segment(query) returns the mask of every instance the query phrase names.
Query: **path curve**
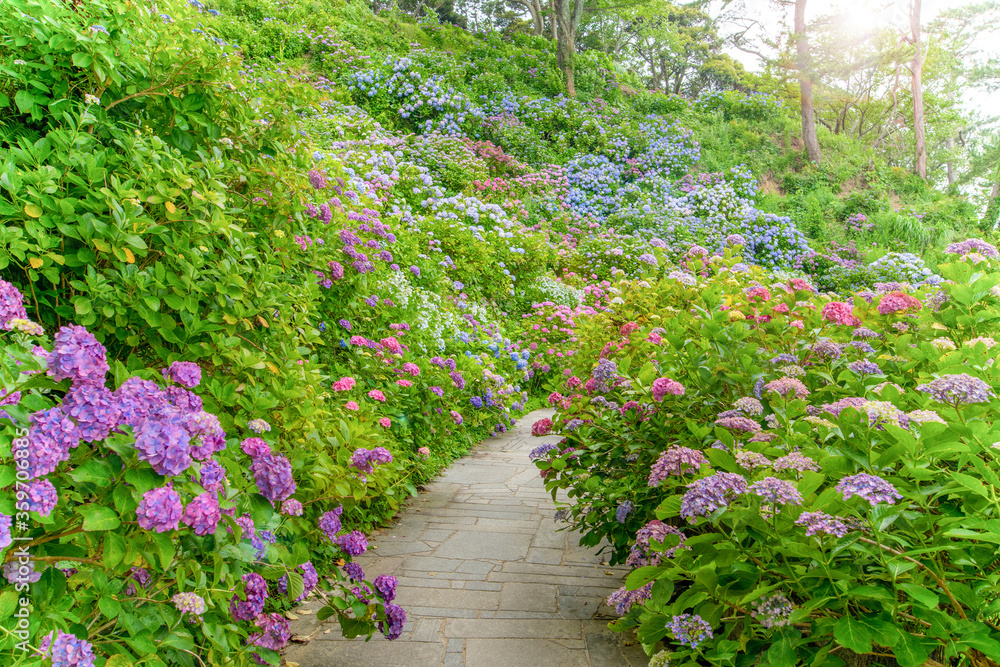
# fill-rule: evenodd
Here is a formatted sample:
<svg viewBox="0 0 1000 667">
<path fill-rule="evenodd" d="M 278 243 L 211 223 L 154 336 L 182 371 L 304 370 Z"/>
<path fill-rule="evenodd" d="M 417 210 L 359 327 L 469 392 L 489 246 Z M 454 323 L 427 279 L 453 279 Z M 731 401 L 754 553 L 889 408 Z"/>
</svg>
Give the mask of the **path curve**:
<svg viewBox="0 0 1000 667">
<path fill-rule="evenodd" d="M 466 457 L 457 461 L 408 504 L 394 524 L 370 537 L 370 551 L 358 560 L 369 579 L 386 572 L 399 578 L 396 602 L 406 609 L 409 619 L 400 638 L 391 642 L 378 635 L 369 642 L 343 639 L 335 622 L 318 624 L 313 613 L 322 605 L 308 601 L 292 624 L 292 635 L 312 637 L 310 643 L 290 645 L 285 658 L 304 667 L 376 666 L 387 667 L 627 667 L 648 664 L 639 645 L 626 645 L 626 636 L 610 632 L 605 625 L 616 616 L 602 601 L 619 586 L 626 569 L 606 565 L 591 549 L 578 546 L 577 534 L 557 531 L 552 501 L 527 454 L 541 443 L 558 441 L 557 435 L 539 439 L 530 435 L 531 423 L 553 412 L 543 409 L 526 415 L 505 435 L 482 442 Z"/>
</svg>

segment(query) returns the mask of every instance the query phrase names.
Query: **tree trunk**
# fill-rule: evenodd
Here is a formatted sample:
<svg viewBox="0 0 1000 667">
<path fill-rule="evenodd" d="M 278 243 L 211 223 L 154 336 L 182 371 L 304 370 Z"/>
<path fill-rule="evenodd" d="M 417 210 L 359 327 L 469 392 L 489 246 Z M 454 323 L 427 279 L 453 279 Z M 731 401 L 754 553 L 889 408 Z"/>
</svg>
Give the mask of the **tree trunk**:
<svg viewBox="0 0 1000 667">
<path fill-rule="evenodd" d="M 953 151 L 954 149 L 954 137 L 949 136 L 946 141 L 946 148 L 948 152 L 947 175 L 948 185 L 952 186 L 956 184 L 958 179 L 957 173 L 955 168 Z"/>
<path fill-rule="evenodd" d="M 801 115 L 803 141 L 808 159 L 812 162 L 820 163 L 822 157 L 816 134 L 815 116 L 813 98 L 813 87 L 808 40 L 806 33 L 805 14 L 806 0 L 795 0 L 794 26 L 796 37 L 797 63 L 799 72 Z"/>
<path fill-rule="evenodd" d="M 927 179 L 927 158 L 925 130 L 924 108 L 922 94 L 922 76 L 923 54 L 921 40 L 920 16 L 921 10 L 921 0 L 912 0 L 910 17 L 911 39 L 916 49 L 911 65 L 911 69 L 916 165 L 916 173 L 923 179 Z"/>
<path fill-rule="evenodd" d="M 1000 215 L 1000 167 L 998 167 L 995 177 L 985 213 L 981 221 L 980 226 L 983 231 L 991 231 L 995 229 L 998 221 L 998 215 Z"/>
<path fill-rule="evenodd" d="M 549 0 L 550 31 L 550 38 L 553 40 L 558 40 L 556 0 Z"/>
<path fill-rule="evenodd" d="M 571 97 L 576 97 L 574 77 L 575 35 L 572 28 L 573 0 L 556 0 L 556 15 L 558 27 L 557 34 L 557 63 L 565 78 L 567 95 Z"/>
<path fill-rule="evenodd" d="M 540 0 L 530 0 L 530 12 L 533 22 L 533 34 L 537 36 L 542 36 L 544 29 L 544 19 L 542 10 Z"/>
</svg>

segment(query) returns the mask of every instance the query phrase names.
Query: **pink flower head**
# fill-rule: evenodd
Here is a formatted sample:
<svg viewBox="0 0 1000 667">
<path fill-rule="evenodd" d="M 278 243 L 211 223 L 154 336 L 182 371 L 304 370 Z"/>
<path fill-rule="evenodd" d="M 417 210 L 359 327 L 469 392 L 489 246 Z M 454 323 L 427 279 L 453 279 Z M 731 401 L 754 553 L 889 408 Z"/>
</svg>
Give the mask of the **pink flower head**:
<svg viewBox="0 0 1000 667">
<path fill-rule="evenodd" d="M 418 453 L 425 458 L 429 457 L 431 452 L 429 448 L 427 447 L 421 447 L 418 449 Z"/>
<path fill-rule="evenodd" d="M 406 362 L 401 366 L 402 371 L 412 376 L 420 376 L 420 368 L 415 364 L 411 362 Z"/>
<path fill-rule="evenodd" d="M 403 354 L 403 347 L 396 338 L 391 336 L 380 340 L 381 344 L 393 354 Z"/>
<path fill-rule="evenodd" d="M 359 406 L 357 402 L 353 401 L 348 401 L 345 405 L 344 407 L 349 410 L 355 411 L 359 411 Z"/>
<path fill-rule="evenodd" d="M 765 287 L 759 286 L 755 286 L 748 289 L 746 293 L 748 298 L 748 300 L 765 302 L 771 300 L 771 294 Z"/>
<path fill-rule="evenodd" d="M 853 326 L 857 326 L 861 324 L 861 320 L 853 315 L 853 306 L 847 303 L 834 301 L 824 305 L 822 311 L 822 317 L 825 321 L 841 325 Z"/>
<path fill-rule="evenodd" d="M 899 291 L 895 291 L 884 296 L 881 300 L 878 306 L 878 313 L 885 315 L 895 313 L 904 313 L 908 311 L 918 311 L 922 309 L 922 303 L 916 298 Z"/>
<path fill-rule="evenodd" d="M 677 396 L 684 395 L 685 389 L 680 383 L 668 378 L 662 377 L 655 380 L 652 385 L 652 392 L 654 401 L 661 402 L 667 394 Z"/>
<path fill-rule="evenodd" d="M 386 417 L 384 417 L 379 420 L 379 424 L 384 428 L 390 428 L 391 424 L 391 420 Z"/>
<path fill-rule="evenodd" d="M 620 331 L 620 335 L 627 336 L 631 333 L 639 328 L 638 323 L 634 322 L 630 322 L 621 326 Z"/>
<path fill-rule="evenodd" d="M 354 377 L 344 377 L 339 380 L 335 381 L 332 386 L 334 391 L 346 391 L 352 389 L 356 383 Z"/>
<path fill-rule="evenodd" d="M 548 397 L 548 401 L 549 405 L 554 405 L 564 398 L 560 393 L 556 392 L 552 392 Z"/>
<path fill-rule="evenodd" d="M 790 309 L 788 305 L 784 303 L 781 303 L 774 307 L 774 312 L 783 314 L 788 313 Z"/>
<path fill-rule="evenodd" d="M 366 394 L 371 398 L 378 401 L 382 402 L 386 402 L 386 398 L 383 392 L 379 390 L 373 389 Z"/>
<path fill-rule="evenodd" d="M 802 320 L 794 320 L 790 322 L 789 321 L 789 326 L 795 328 L 800 329 L 800 330 L 804 329 L 804 324 Z"/>
<path fill-rule="evenodd" d="M 533 436 L 546 436 L 551 430 L 553 425 L 551 420 L 547 418 L 543 418 L 533 423 L 531 431 Z"/>
<path fill-rule="evenodd" d="M 405 379 L 401 379 L 396 382 L 398 386 L 403 387 L 408 387 L 412 386 L 413 383 L 409 380 Z"/>
</svg>

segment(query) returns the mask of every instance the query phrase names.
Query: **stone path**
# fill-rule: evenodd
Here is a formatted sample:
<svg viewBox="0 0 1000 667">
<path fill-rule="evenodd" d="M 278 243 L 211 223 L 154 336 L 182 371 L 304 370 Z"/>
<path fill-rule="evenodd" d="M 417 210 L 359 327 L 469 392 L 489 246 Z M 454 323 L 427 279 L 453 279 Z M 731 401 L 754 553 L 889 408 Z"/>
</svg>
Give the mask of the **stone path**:
<svg viewBox="0 0 1000 667">
<path fill-rule="evenodd" d="M 527 454 L 536 446 L 559 438 L 532 438 L 529 426 L 552 411 L 529 413 L 506 435 L 483 442 L 468 456 L 456 462 L 409 504 L 394 524 L 371 537 L 369 553 L 358 559 L 369 580 L 382 573 L 394 574 L 399 580 L 396 602 L 405 608 L 409 619 L 400 638 L 390 643 L 379 634 L 369 642 L 343 639 L 335 621 L 319 624 L 312 613 L 322 605 L 314 600 L 304 605 L 305 614 L 291 624 L 293 635 L 312 636 L 310 643 L 290 645 L 285 658 L 304 667 L 376 666 L 381 667 L 628 667 L 648 664 L 641 647 L 605 627 L 615 614 L 602 601 L 620 585 L 625 569 L 608 567 L 591 549 L 580 547 L 576 534 L 556 531 L 552 502 Z"/>
</svg>

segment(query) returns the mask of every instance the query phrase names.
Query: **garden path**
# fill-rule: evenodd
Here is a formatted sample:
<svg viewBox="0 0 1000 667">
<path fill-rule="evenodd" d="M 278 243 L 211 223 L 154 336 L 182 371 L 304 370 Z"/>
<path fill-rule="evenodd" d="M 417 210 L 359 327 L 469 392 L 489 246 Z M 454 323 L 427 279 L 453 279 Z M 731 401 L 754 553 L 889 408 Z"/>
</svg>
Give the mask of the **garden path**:
<svg viewBox="0 0 1000 667">
<path fill-rule="evenodd" d="M 409 619 L 400 638 L 391 642 L 378 635 L 369 642 L 342 638 L 335 620 L 320 624 L 313 613 L 322 605 L 317 601 L 306 602 L 291 625 L 293 635 L 312 637 L 310 642 L 289 645 L 285 658 L 304 667 L 376 666 L 383 667 L 626 667 L 648 664 L 642 649 L 605 627 L 615 613 L 602 603 L 620 584 L 626 569 L 606 565 L 593 549 L 580 547 L 575 533 L 557 532 L 551 499 L 527 454 L 540 443 L 557 441 L 559 436 L 531 437 L 530 425 L 553 411 L 541 410 L 527 415 L 505 435 L 484 441 L 466 457 L 457 461 L 410 503 L 392 525 L 370 537 L 370 551 L 358 560 L 369 579 L 386 572 L 399 578 L 396 602 L 406 609 Z"/>
</svg>

